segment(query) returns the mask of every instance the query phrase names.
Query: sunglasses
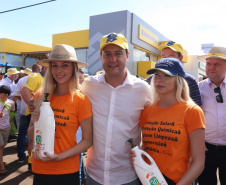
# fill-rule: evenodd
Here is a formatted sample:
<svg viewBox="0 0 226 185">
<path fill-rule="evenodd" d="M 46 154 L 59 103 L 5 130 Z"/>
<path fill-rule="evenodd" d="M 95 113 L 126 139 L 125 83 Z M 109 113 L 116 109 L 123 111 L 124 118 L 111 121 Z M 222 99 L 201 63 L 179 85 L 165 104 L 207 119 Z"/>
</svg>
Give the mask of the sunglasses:
<svg viewBox="0 0 226 185">
<path fill-rule="evenodd" d="M 223 103 L 223 97 L 222 96 L 220 87 L 218 87 L 214 89 L 215 94 L 216 93 L 220 93 L 216 96 L 216 101 L 219 103 Z"/>
</svg>

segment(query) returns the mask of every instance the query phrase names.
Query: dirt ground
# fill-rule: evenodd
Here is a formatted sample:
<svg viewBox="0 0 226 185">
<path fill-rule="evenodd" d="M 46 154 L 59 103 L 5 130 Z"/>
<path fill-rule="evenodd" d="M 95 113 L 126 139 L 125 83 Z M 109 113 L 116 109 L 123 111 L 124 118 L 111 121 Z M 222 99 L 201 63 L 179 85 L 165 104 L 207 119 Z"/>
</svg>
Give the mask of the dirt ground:
<svg viewBox="0 0 226 185">
<path fill-rule="evenodd" d="M 17 149 L 15 149 L 14 150 L 13 145 L 16 145 L 16 138 L 14 139 L 10 139 L 4 150 L 4 154 L 3 161 L 9 164 L 8 165 L 6 168 L 8 171 L 6 175 L 0 175 L 0 184 L 3 185 L 32 185 L 33 181 L 33 173 L 28 171 L 27 168 L 28 170 L 27 160 L 23 163 L 22 164 L 18 163 L 17 153 Z"/>
</svg>

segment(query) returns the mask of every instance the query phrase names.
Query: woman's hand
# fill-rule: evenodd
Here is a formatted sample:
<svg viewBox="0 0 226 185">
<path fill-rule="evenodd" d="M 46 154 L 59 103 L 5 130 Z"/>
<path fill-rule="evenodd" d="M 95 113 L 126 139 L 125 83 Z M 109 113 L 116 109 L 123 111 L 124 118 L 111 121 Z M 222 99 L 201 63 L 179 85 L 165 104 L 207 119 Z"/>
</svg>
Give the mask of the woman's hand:
<svg viewBox="0 0 226 185">
<path fill-rule="evenodd" d="M 44 152 L 44 153 L 46 157 L 42 157 L 41 155 L 41 151 L 37 149 L 34 151 L 33 152 L 33 157 L 38 160 L 45 161 L 57 161 L 58 159 L 58 154 L 54 154 L 52 155 L 47 152 Z"/>
<path fill-rule="evenodd" d="M 134 163 L 135 159 L 133 159 L 137 156 L 136 155 L 135 151 L 131 150 L 130 151 L 129 156 L 131 164 L 131 166 L 135 167 L 134 166 Z M 143 147 L 141 146 L 138 148 L 141 150 L 143 150 Z"/>
</svg>

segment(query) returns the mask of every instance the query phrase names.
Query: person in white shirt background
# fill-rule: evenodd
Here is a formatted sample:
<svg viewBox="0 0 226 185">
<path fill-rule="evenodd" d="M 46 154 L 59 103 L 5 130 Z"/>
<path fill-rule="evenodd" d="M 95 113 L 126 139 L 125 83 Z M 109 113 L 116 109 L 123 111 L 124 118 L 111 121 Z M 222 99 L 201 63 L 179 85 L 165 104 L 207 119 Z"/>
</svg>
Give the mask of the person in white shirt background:
<svg viewBox="0 0 226 185">
<path fill-rule="evenodd" d="M 29 123 L 26 118 L 26 111 L 27 105 L 21 97 L 21 95 L 20 93 L 26 83 L 29 76 L 29 74 L 41 72 L 41 66 L 37 64 L 35 64 L 32 66 L 32 70 L 26 68 L 24 71 L 25 75 L 26 74 L 28 75 L 23 77 L 17 82 L 16 87 L 13 96 L 14 96 L 14 100 L 21 100 L 20 107 L 20 112 L 18 112 L 20 125 L 18 128 L 19 133 L 17 139 L 17 151 L 19 160 L 18 161 L 19 163 L 23 163 L 24 162 L 26 157 L 25 150 L 26 149 L 25 144 L 25 140 L 27 139 L 27 143 L 29 143 L 29 138 L 27 138 L 26 139 Z M 30 168 L 30 165 L 28 165 L 29 167 L 27 168 Z"/>
<path fill-rule="evenodd" d="M 7 71 L 6 76 L 7 74 L 7 77 L 3 79 L 2 84 L 3 85 L 9 86 L 11 91 L 11 93 L 9 97 L 7 98 L 10 99 L 12 100 L 13 98 L 13 96 L 12 96 L 15 89 L 15 81 L 18 77 L 19 70 L 18 72 L 16 68 L 9 68 Z"/>
<path fill-rule="evenodd" d="M 133 138 L 136 145 L 139 145 L 141 140 L 141 129 L 138 124 L 139 122 L 141 112 L 148 103 L 150 103 L 150 89 L 148 84 L 140 79 L 130 74 L 126 66 L 129 58 L 128 43 L 126 39 L 122 34 L 110 33 L 110 34 L 103 36 L 100 45 L 100 56 L 104 72 L 95 76 L 90 76 L 84 80 L 80 90 L 89 97 L 92 103 L 93 117 L 93 145 L 88 150 L 86 163 L 87 179 L 86 181 L 87 185 L 98 185 L 102 184 L 107 185 L 114 185 L 118 184 L 131 185 L 139 185 L 141 184 L 135 172 L 134 168 L 130 166 L 129 156 L 130 146 L 124 143 L 130 138 Z"/>
<path fill-rule="evenodd" d="M 221 185 L 226 185 L 226 120 L 226 77 L 226 47 L 218 47 L 214 46 L 209 52 L 208 55 L 199 56 L 198 59 L 206 63 L 206 73 L 208 77 L 206 80 L 199 82 L 199 86 L 202 100 L 202 107 L 205 117 L 206 126 L 205 135 L 206 149 L 205 168 L 203 172 L 198 179 L 200 185 L 217 185 L 217 177 L 216 173 L 218 168 L 219 174 L 219 178 Z"/>
<path fill-rule="evenodd" d="M 21 103 L 21 98 L 19 98 L 15 99 L 15 95 L 14 95 L 16 90 L 20 85 L 21 87 L 22 82 L 21 84 L 22 80 L 21 79 L 26 76 L 31 74 L 32 70 L 28 68 L 24 69 L 26 70 L 20 70 L 20 74 L 16 81 L 17 81 L 15 85 L 15 89 L 13 93 L 13 100 L 16 102 L 17 108 L 15 113 L 15 117 L 17 126 L 17 130 L 19 131 L 20 123 L 20 119 Z M 21 81 L 19 85 L 18 84 L 19 81 Z M 16 148 L 15 146 L 14 148 Z M 20 93 L 19 94 L 20 96 Z"/>
<path fill-rule="evenodd" d="M 81 153 L 80 156 L 80 163 L 79 178 L 79 185 L 86 184 L 86 173 L 83 159 L 84 153 Z M 81 86 L 84 80 L 84 73 L 82 69 L 80 68 L 78 72 L 79 72 L 78 76 L 79 82 L 79 86 Z M 77 143 L 79 143 L 82 139 L 82 130 L 80 125 L 77 131 L 76 136 Z"/>
</svg>

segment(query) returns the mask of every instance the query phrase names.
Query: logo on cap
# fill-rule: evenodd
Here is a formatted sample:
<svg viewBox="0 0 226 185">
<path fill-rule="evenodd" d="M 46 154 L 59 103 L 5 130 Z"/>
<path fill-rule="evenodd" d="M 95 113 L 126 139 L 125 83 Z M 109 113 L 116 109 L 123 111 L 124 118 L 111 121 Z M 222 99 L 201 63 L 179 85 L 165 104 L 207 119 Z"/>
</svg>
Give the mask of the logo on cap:
<svg viewBox="0 0 226 185">
<path fill-rule="evenodd" d="M 173 67 L 174 65 L 174 63 L 172 61 L 165 59 L 161 60 L 160 60 L 156 63 L 156 67 L 160 67 L 162 66 L 169 67 L 167 66 Z"/>
<path fill-rule="evenodd" d="M 168 46 L 171 46 L 175 44 L 175 42 L 174 41 L 170 41 L 169 42 L 168 41 L 166 45 Z"/>
<path fill-rule="evenodd" d="M 106 37 L 108 38 L 106 42 L 106 43 L 111 42 L 113 42 L 118 39 L 116 37 L 118 36 L 115 34 L 110 34 Z"/>
</svg>

